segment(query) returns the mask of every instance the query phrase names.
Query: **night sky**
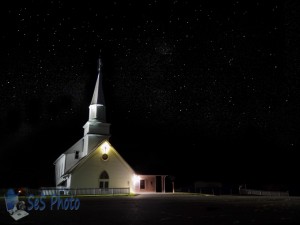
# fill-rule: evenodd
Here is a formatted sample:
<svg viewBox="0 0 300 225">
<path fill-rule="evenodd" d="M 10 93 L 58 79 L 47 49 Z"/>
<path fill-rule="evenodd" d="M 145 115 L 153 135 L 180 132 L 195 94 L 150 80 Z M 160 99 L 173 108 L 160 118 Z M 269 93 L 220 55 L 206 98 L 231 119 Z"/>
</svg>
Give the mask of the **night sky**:
<svg viewBox="0 0 300 225">
<path fill-rule="evenodd" d="M 299 184 L 299 160 L 298 156 L 300 135 L 299 80 L 299 14 L 297 1 L 188 1 L 173 0 L 123 1 L 32 1 L 9 1 L 0 8 L 1 23 L 0 44 L 0 148 L 1 158 L 0 187 L 23 186 L 35 187 L 44 186 L 54 186 L 54 160 L 83 136 L 83 126 L 88 119 L 88 110 L 97 76 L 97 60 L 100 55 L 103 63 L 103 86 L 107 109 L 108 122 L 112 124 L 111 131 L 111 143 L 136 171 L 153 174 L 173 174 L 179 183 L 191 183 L 196 180 L 242 183 L 264 183 Z"/>
</svg>

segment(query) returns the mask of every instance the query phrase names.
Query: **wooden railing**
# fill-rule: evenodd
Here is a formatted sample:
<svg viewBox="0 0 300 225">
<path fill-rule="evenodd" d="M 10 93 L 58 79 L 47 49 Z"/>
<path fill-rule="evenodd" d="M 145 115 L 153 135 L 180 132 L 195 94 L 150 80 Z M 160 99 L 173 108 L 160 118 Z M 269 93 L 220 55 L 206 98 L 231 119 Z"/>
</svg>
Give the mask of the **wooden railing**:
<svg viewBox="0 0 300 225">
<path fill-rule="evenodd" d="M 129 195 L 130 193 L 130 188 L 77 188 L 79 189 L 71 188 L 72 189 L 66 188 L 46 187 L 44 187 L 40 189 L 40 194 L 47 195 L 45 196 L 54 195 L 70 195 L 74 196 L 79 195 L 118 195 L 120 194 L 125 195 Z"/>
</svg>

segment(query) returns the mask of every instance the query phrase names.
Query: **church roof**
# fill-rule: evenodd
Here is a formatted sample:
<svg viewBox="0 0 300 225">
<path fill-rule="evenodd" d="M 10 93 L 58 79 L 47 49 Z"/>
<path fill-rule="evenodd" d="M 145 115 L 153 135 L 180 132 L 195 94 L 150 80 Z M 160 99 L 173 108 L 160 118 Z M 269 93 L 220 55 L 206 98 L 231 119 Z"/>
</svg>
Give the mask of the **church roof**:
<svg viewBox="0 0 300 225">
<path fill-rule="evenodd" d="M 101 61 L 99 58 L 98 69 L 98 75 L 94 91 L 91 103 L 91 105 L 96 104 L 105 105 L 103 90 L 102 83 L 101 65 Z"/>
</svg>

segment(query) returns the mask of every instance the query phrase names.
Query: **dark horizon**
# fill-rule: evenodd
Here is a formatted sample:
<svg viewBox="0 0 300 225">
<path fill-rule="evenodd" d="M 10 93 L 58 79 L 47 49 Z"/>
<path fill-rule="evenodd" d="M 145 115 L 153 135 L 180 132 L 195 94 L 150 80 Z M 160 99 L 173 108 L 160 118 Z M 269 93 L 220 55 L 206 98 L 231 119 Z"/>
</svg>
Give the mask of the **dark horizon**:
<svg viewBox="0 0 300 225">
<path fill-rule="evenodd" d="M 294 163 L 288 158 L 290 165 L 284 164 L 286 156 L 276 154 L 282 150 L 278 145 L 270 143 L 270 140 L 263 140 L 264 136 L 260 136 L 257 130 L 249 128 L 245 134 L 238 134 L 235 138 L 223 136 L 221 138 L 206 134 L 206 130 L 185 134 L 168 127 L 161 128 L 150 126 L 146 127 L 136 123 L 120 122 L 117 117 L 118 124 L 116 126 L 112 122 L 110 142 L 136 172 L 147 174 L 167 174 L 175 176 L 177 187 L 192 187 L 195 181 L 220 182 L 226 186 L 231 184 L 236 186 L 246 184 L 250 187 L 260 187 L 268 185 L 290 189 L 298 187 L 296 171 L 293 167 L 296 163 L 296 156 L 294 156 Z M 3 182 L 1 187 L 21 187 L 38 188 L 42 186 L 54 186 L 54 160 L 84 135 L 82 126 L 88 118 L 88 107 L 81 117 L 75 117 L 67 123 L 59 121 L 55 123 L 49 123 L 42 128 L 33 135 L 29 136 L 7 148 L 7 158 L 14 158 L 13 163 L 5 163 L 2 172 Z M 43 157 L 50 156 L 43 159 L 29 156 L 41 150 Z M 125 138 L 123 134 L 126 130 L 135 135 L 135 138 Z M 195 140 L 199 134 L 203 134 L 198 140 L 201 144 L 194 144 L 189 140 Z M 183 163 L 184 169 L 178 168 L 177 164 L 185 160 L 189 162 Z M 196 151 L 200 151 L 200 159 L 196 157 Z M 67 137 L 65 131 L 65 127 L 69 127 Z M 154 139 L 150 136 L 154 133 L 158 136 Z M 137 150 L 140 146 L 144 146 L 142 151 Z M 173 148 L 175 154 L 169 155 Z M 269 151 L 261 152 L 264 147 Z M 193 158 L 188 158 L 190 154 L 194 154 Z M 201 150 L 210 149 L 206 152 Z M 109 116 L 109 106 L 107 112 Z M 128 126 L 132 126 L 128 131 Z M 54 147 L 59 144 L 59 148 Z M 188 145 L 189 150 L 185 150 Z M 169 150 L 164 152 L 164 148 Z M 36 166 L 41 169 L 36 170 Z M 272 155 L 272 151 L 276 153 Z"/>
</svg>

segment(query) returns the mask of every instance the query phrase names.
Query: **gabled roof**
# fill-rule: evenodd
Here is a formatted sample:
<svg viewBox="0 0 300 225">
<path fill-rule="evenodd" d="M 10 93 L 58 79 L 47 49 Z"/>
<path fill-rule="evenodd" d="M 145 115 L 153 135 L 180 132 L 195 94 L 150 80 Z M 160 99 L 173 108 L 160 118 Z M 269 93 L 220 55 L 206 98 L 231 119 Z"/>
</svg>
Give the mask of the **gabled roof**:
<svg viewBox="0 0 300 225">
<path fill-rule="evenodd" d="M 62 154 L 54 161 L 53 165 L 55 165 L 57 161 L 65 155 L 64 153 Z"/>
<path fill-rule="evenodd" d="M 66 154 L 73 153 L 75 149 L 76 150 L 77 150 L 81 151 L 83 147 L 83 139 L 85 138 L 82 138 L 80 139 L 74 144 L 63 153 L 57 158 L 53 164 L 55 165 L 58 160 L 64 155 Z"/>
</svg>

